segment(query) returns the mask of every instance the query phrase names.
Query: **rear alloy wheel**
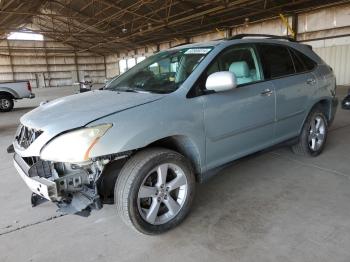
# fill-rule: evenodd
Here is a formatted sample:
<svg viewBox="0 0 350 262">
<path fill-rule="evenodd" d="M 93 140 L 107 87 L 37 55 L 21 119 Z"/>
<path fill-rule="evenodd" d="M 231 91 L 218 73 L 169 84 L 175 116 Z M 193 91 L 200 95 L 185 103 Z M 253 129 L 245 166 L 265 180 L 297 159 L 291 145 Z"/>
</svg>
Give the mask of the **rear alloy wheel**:
<svg viewBox="0 0 350 262">
<path fill-rule="evenodd" d="M 309 130 L 308 140 L 309 148 L 313 151 L 315 152 L 319 150 L 323 145 L 325 141 L 326 131 L 326 124 L 324 120 L 321 116 L 315 116 L 315 117 L 311 122 Z"/>
<path fill-rule="evenodd" d="M 192 203 L 195 183 L 193 174 L 190 166 L 187 160 L 181 155 L 176 152 L 165 149 L 148 149 L 137 154 L 126 163 L 118 177 L 115 192 L 115 201 L 120 215 L 126 223 L 138 231 L 145 234 L 158 234 L 166 231 L 178 225 L 185 217 L 189 211 Z"/>
<path fill-rule="evenodd" d="M 8 96 L 6 96 L 0 95 L 0 112 L 8 112 L 12 110 L 14 106 L 14 102 L 13 99 Z"/>
<path fill-rule="evenodd" d="M 322 152 L 326 142 L 328 131 L 328 124 L 327 119 L 324 114 L 319 108 L 315 108 L 310 114 L 305 122 L 301 133 L 299 137 L 299 141 L 296 145 L 292 146 L 293 152 L 300 155 L 309 156 L 317 156 Z"/>
</svg>

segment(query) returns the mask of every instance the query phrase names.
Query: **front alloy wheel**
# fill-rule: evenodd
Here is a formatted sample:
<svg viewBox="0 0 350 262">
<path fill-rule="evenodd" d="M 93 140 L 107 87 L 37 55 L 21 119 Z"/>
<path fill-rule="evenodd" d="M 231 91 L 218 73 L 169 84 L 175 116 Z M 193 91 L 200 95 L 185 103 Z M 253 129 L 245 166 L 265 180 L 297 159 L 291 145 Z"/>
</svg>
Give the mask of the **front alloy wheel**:
<svg viewBox="0 0 350 262">
<path fill-rule="evenodd" d="M 194 194 L 195 182 L 194 176 L 190 165 L 186 158 L 178 153 L 167 149 L 157 148 L 152 149 L 147 149 L 138 153 L 127 162 L 124 166 L 118 177 L 115 189 L 115 201 L 119 213 L 126 223 L 141 233 L 150 234 L 158 234 L 166 231 L 181 223 L 190 210 Z"/>
<path fill-rule="evenodd" d="M 164 224 L 171 220 L 178 214 L 185 202 L 187 195 L 188 186 L 186 177 L 183 170 L 178 165 L 169 163 L 159 165 L 146 175 L 146 176 L 140 187 L 138 195 L 138 208 L 142 218 L 152 225 L 159 225 Z"/>
</svg>

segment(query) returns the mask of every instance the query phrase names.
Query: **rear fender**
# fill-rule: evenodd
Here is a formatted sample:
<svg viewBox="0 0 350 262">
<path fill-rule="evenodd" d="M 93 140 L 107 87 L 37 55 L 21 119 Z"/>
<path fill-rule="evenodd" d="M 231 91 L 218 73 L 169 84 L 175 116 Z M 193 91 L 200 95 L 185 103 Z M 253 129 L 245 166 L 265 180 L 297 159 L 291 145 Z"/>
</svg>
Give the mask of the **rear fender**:
<svg viewBox="0 0 350 262">
<path fill-rule="evenodd" d="M 14 99 L 20 98 L 19 94 L 15 91 L 12 89 L 5 87 L 0 87 L 0 94 L 5 94 L 9 95 Z"/>
<path fill-rule="evenodd" d="M 300 125 L 299 133 L 300 133 L 302 129 L 307 118 L 312 111 L 315 107 L 320 106 L 326 117 L 329 123 L 331 123 L 334 117 L 335 112 L 332 111 L 335 110 L 332 105 L 333 105 L 333 103 L 332 99 L 328 97 L 324 97 L 314 102 L 311 107 L 310 106 L 306 112 L 308 112 L 305 116 L 301 126 Z"/>
</svg>

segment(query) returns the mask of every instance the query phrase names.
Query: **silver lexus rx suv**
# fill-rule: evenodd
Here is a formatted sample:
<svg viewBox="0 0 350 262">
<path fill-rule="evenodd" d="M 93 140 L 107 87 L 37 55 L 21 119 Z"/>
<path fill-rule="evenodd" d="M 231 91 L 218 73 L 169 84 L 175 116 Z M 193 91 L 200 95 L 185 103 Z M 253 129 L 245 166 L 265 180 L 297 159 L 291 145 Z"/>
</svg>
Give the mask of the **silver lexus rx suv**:
<svg viewBox="0 0 350 262">
<path fill-rule="evenodd" d="M 103 204 L 114 203 L 117 211 L 123 220 L 134 229 L 145 234 L 156 234 L 164 232 L 178 225 L 190 211 L 194 196 L 196 182 L 202 182 L 218 172 L 222 167 L 242 157 L 286 141 L 294 142 L 291 148 L 295 153 L 314 158 L 321 153 L 325 146 L 329 127 L 333 121 L 337 106 L 335 77 L 331 68 L 308 46 L 283 37 L 267 36 L 238 35 L 231 39 L 178 46 L 155 54 L 114 79 L 100 90 L 73 95 L 54 100 L 40 106 L 22 117 L 14 140 L 8 151 L 14 154 L 14 164 L 19 174 L 32 192 L 32 204 L 35 205 L 45 199 L 56 203 L 62 212 L 84 214 L 93 209 L 101 209 Z"/>
</svg>

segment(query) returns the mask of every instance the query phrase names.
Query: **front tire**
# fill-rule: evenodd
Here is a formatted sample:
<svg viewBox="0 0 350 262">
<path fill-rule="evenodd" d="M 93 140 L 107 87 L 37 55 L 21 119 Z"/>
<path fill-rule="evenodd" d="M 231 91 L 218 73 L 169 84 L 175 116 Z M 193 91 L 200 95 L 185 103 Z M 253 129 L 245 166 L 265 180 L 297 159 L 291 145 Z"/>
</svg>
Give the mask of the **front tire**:
<svg viewBox="0 0 350 262">
<path fill-rule="evenodd" d="M 306 156 L 314 157 L 319 155 L 323 150 L 326 143 L 328 132 L 328 122 L 326 117 L 322 111 L 316 106 L 310 113 L 304 124 L 297 144 L 292 146 L 292 151 L 296 154 Z"/>
<path fill-rule="evenodd" d="M 174 151 L 160 148 L 154 148 L 141 151 L 131 158 L 123 167 L 118 177 L 115 188 L 115 201 L 119 215 L 121 216 L 124 222 L 139 232 L 150 235 L 163 233 L 175 227 L 182 222 L 190 210 L 193 200 L 195 188 L 195 178 L 191 166 L 185 157 Z"/>
<path fill-rule="evenodd" d="M 14 102 L 12 98 L 10 96 L 6 95 L 0 95 L 0 112 L 8 112 L 12 110 L 14 106 Z"/>
</svg>

